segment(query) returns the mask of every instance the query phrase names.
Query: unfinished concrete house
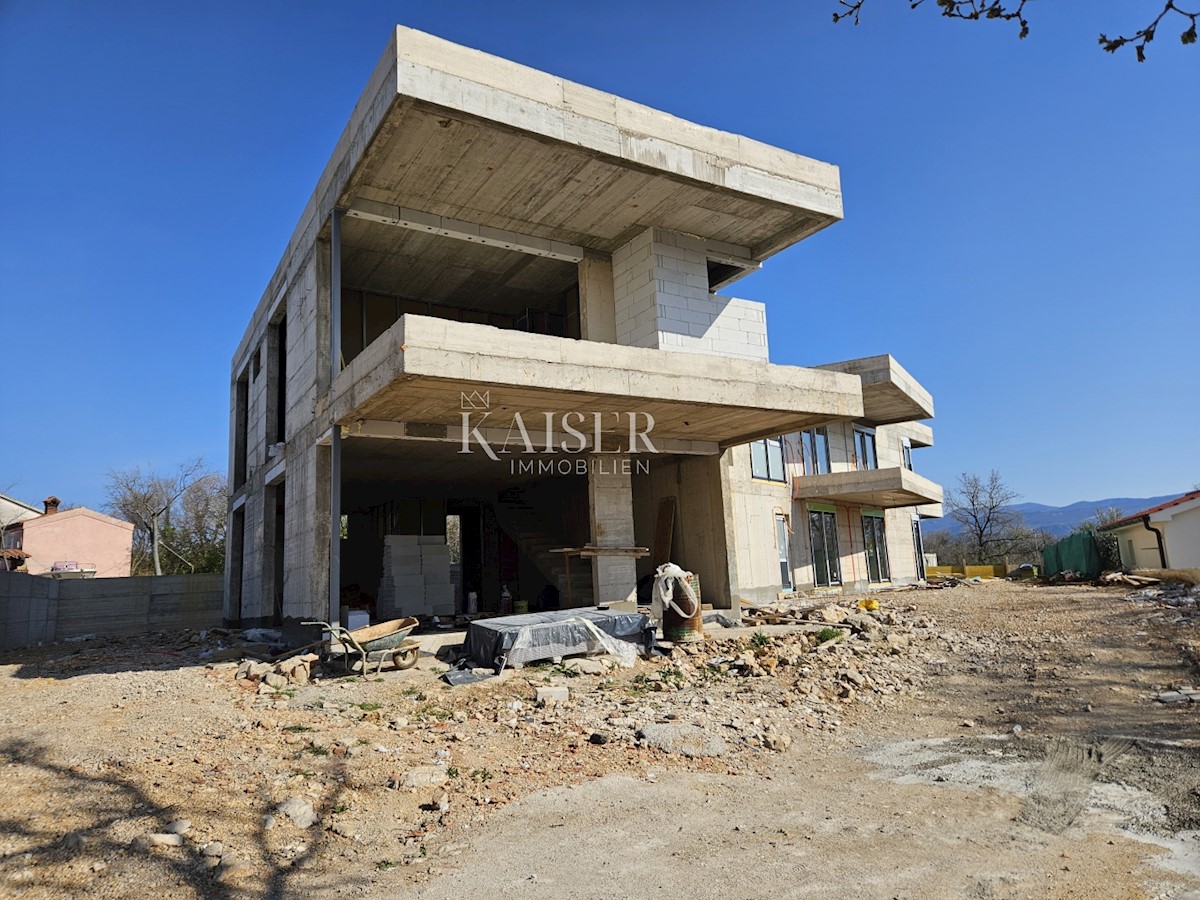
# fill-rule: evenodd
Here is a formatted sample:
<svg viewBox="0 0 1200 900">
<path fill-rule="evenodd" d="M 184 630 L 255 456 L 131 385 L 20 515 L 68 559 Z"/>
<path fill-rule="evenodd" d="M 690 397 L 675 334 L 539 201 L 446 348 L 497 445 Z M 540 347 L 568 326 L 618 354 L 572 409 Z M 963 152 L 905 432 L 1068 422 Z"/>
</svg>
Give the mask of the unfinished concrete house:
<svg viewBox="0 0 1200 900">
<path fill-rule="evenodd" d="M 931 396 L 888 355 L 804 368 L 769 363 L 765 304 L 728 296 L 727 287 L 767 259 L 842 218 L 838 168 L 404 28 L 397 28 L 353 114 L 232 359 L 227 618 L 245 623 L 334 616 L 346 606 L 367 606 L 377 616 L 450 613 L 474 601 L 480 611 L 556 608 L 624 601 L 666 558 L 697 574 L 704 602 L 736 610 L 740 598 L 772 598 L 783 590 L 853 587 L 920 578 L 919 509 L 935 512 L 941 489 L 912 471 L 911 450 L 931 444 Z"/>
</svg>

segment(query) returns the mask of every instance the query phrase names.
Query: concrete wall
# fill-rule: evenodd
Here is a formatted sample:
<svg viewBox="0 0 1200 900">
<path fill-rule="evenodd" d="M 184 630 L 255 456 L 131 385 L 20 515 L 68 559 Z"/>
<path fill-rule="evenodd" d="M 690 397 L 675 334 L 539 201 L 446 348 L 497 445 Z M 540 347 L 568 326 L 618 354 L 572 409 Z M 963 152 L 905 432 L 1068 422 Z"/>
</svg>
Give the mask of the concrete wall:
<svg viewBox="0 0 1200 900">
<path fill-rule="evenodd" d="M 1143 527 L 1140 521 L 1130 526 L 1114 530 L 1118 543 L 1122 567 L 1127 569 L 1146 568 L 1161 568 L 1161 563 L 1157 540 L 1154 534 Z M 1162 522 L 1154 526 L 1162 530 Z"/>
<path fill-rule="evenodd" d="M 320 241 L 313 245 L 266 315 L 252 326 L 253 338 L 231 372 L 230 439 L 230 474 L 235 471 L 237 460 L 237 380 L 247 376 L 246 482 L 232 493 L 231 506 L 240 506 L 245 520 L 240 560 L 232 557 L 238 550 L 236 540 L 227 540 L 226 617 L 229 621 L 266 622 L 274 618 L 276 593 L 281 594 L 284 617 L 325 618 L 328 612 L 329 448 L 316 443 L 328 426 L 317 414 L 318 396 L 326 392 L 329 380 L 328 245 Z M 275 585 L 274 498 L 280 488 L 284 498 L 283 585 Z M 278 323 L 286 317 L 286 371 L 279 372 L 273 341 Z M 278 381 L 282 377 L 285 385 L 285 434 L 275 434 Z M 259 346 L 263 355 L 257 376 L 253 373 Z M 271 452 L 276 443 L 283 443 L 282 451 Z"/>
<path fill-rule="evenodd" d="M 25 563 L 27 572 L 33 575 L 48 572 L 56 560 L 95 564 L 97 578 L 126 577 L 130 575 L 132 543 L 134 528 L 132 524 L 81 507 L 32 518 L 22 523 L 22 548 L 31 556 Z"/>
<path fill-rule="evenodd" d="M 612 261 L 617 342 L 625 345 L 768 361 L 768 351 L 764 303 L 710 294 L 705 241 L 657 228 L 647 229 L 613 254 Z"/>
<path fill-rule="evenodd" d="M 1195 508 L 1174 515 L 1169 522 L 1156 524 L 1164 533 L 1167 549 L 1168 565 L 1172 568 L 1189 568 L 1200 567 L 1200 508 Z"/>
<path fill-rule="evenodd" d="M 1152 515 L 1150 525 L 1163 534 L 1168 568 L 1191 568 L 1200 567 L 1200 507 L 1174 512 L 1169 520 L 1155 520 Z M 1127 569 L 1146 568 L 1162 568 L 1156 535 L 1138 521 L 1113 531 L 1117 539 L 1122 566 Z"/>
<path fill-rule="evenodd" d="M 20 573 L 0 572 L 0 650 L 87 635 L 127 635 L 192 628 L 199 629 L 220 625 L 223 617 L 223 583 L 221 574 L 148 576 L 114 579 L 59 580 Z"/>
<path fill-rule="evenodd" d="M 784 436 L 787 482 L 775 482 L 752 478 L 749 445 L 744 445 L 727 450 L 731 463 L 729 471 L 730 503 L 737 532 L 735 547 L 739 587 L 744 596 L 763 601 L 773 600 L 781 589 L 775 515 L 785 514 L 790 530 L 790 555 L 793 583 L 798 591 L 814 587 L 807 504 L 792 500 L 792 478 L 804 475 L 798 435 Z M 842 581 L 844 588 L 858 590 L 869 588 L 861 506 L 835 502 Z M 913 507 L 883 510 L 891 584 L 909 583 L 917 578 L 916 556 L 912 535 Z M 831 472 L 851 472 L 857 468 L 853 440 L 853 423 L 844 422 L 827 425 Z M 902 466 L 902 436 L 885 425 L 875 428 L 879 468 L 892 468 Z"/>
<path fill-rule="evenodd" d="M 659 502 L 669 495 L 677 500 L 670 561 L 699 576 L 703 602 L 721 609 L 737 609 L 736 599 L 743 596 L 738 579 L 735 548 L 738 538 L 733 512 L 727 501 L 729 495 L 724 486 L 730 467 L 728 450 L 723 456 L 680 457 L 651 461 L 650 473 L 633 476 L 635 534 L 639 545 L 652 547 L 655 539 Z M 638 578 L 652 573 L 652 560 L 645 558 L 637 561 Z"/>
</svg>

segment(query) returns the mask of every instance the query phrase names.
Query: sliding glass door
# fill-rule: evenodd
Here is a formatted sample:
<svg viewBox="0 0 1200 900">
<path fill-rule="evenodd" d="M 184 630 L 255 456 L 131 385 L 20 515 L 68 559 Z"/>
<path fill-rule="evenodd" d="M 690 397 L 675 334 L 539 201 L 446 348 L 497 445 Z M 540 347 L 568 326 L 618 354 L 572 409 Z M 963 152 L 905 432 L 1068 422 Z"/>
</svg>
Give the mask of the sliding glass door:
<svg viewBox="0 0 1200 900">
<path fill-rule="evenodd" d="M 814 574 L 814 583 L 818 586 L 841 585 L 840 560 L 838 547 L 836 515 L 832 510 L 810 510 L 809 518 Z"/>
</svg>

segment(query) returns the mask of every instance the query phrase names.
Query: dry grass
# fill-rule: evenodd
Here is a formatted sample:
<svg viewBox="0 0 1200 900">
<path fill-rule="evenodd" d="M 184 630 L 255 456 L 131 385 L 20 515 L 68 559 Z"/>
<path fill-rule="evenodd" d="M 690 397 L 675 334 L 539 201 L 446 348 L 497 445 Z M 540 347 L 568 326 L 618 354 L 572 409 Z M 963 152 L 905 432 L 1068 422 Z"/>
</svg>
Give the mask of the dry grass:
<svg viewBox="0 0 1200 900">
<path fill-rule="evenodd" d="M 1157 578 L 1165 582 L 1176 582 L 1194 586 L 1200 584 L 1200 568 L 1188 568 L 1184 569 L 1135 569 L 1132 574 L 1140 576 Z"/>
</svg>

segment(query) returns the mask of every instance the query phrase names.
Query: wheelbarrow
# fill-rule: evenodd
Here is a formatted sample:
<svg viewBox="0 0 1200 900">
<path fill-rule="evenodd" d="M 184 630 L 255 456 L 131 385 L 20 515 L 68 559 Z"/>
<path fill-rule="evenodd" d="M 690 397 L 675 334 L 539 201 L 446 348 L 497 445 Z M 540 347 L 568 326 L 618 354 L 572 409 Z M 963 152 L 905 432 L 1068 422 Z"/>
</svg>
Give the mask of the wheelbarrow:
<svg viewBox="0 0 1200 900">
<path fill-rule="evenodd" d="M 420 624 L 418 619 L 410 617 L 388 621 L 351 631 L 339 625 L 323 621 L 309 621 L 301 624 L 321 626 L 327 634 L 322 641 L 321 652 L 322 660 L 330 662 L 339 658 L 346 673 L 353 673 L 357 661 L 361 663 L 361 674 L 367 674 L 369 661 L 376 663 L 376 675 L 380 672 L 385 661 L 390 659 L 395 667 L 400 670 L 409 669 L 416 665 L 419 657 L 419 643 L 407 637 Z"/>
</svg>

